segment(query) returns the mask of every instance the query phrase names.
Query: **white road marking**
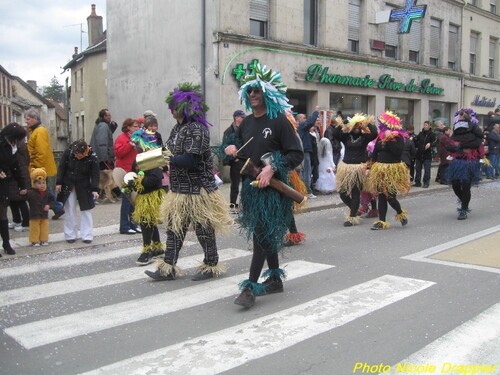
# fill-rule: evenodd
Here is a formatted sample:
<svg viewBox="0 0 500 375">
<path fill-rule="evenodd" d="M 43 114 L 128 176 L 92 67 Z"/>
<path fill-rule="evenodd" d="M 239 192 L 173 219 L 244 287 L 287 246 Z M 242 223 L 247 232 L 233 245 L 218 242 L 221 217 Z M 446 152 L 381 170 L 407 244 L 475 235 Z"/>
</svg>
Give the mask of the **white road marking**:
<svg viewBox="0 0 500 375">
<path fill-rule="evenodd" d="M 136 267 L 130 268 L 122 269 L 105 273 L 64 280 L 4 291 L 0 292 L 0 307 L 50 297 L 102 287 L 147 278 L 144 273 L 145 267 Z M 241 257 L 250 256 L 252 252 L 231 248 L 227 249 L 219 250 L 220 261 L 225 261 Z M 178 264 L 181 269 L 193 268 L 200 264 L 203 255 L 197 255 L 181 258 Z M 138 250 L 134 247 L 136 255 Z M 120 252 L 123 256 L 121 249 Z"/>
<path fill-rule="evenodd" d="M 428 373 L 473 374 L 500 373 L 500 323 L 500 303 L 497 303 L 477 316 L 449 332 L 397 364 L 391 366 L 391 371 L 383 373 L 392 374 L 405 372 L 397 370 L 408 364 L 415 365 L 423 365 L 436 366 L 435 372 L 430 369 L 421 373 Z M 465 368 L 460 371 L 456 368 L 453 372 L 451 365 L 478 366 L 490 366 L 491 372 L 484 369 L 476 368 L 476 371 L 472 368 L 466 372 Z M 496 371 L 492 366 L 496 366 Z"/>
<path fill-rule="evenodd" d="M 472 269 L 495 273 L 500 273 L 500 269 L 491 267 L 470 264 L 454 262 L 429 258 L 433 255 L 478 239 L 497 232 L 500 231 L 500 225 L 499 225 L 457 239 L 441 244 L 407 256 L 401 257 L 401 259 L 450 266 L 455 267 Z"/>
<path fill-rule="evenodd" d="M 246 273 L 231 277 L 226 277 L 193 286 L 120 303 L 71 314 L 12 327 L 5 329 L 5 333 L 12 337 L 25 348 L 30 349 L 59 341 L 150 318 L 193 307 L 237 294 L 237 283 L 247 277 Z M 300 261 L 294 261 L 287 264 L 288 280 L 322 271 L 334 267 L 330 265 Z"/>
<path fill-rule="evenodd" d="M 85 373 L 92 374 L 215 374 L 229 370 L 253 360 L 278 352 L 315 336 L 329 331 L 428 288 L 435 283 L 427 281 L 386 275 L 300 305 L 244 323 L 131 358 Z"/>
<path fill-rule="evenodd" d="M 50 270 L 52 269 L 76 266 L 115 259 L 122 258 L 133 255 L 137 255 L 140 253 L 141 245 L 117 250 L 113 250 L 76 256 L 41 262 L 35 259 L 33 263 L 21 266 L 0 269 L 0 279 L 10 277 Z M 194 242 L 185 241 L 184 246 L 191 246 Z"/>
</svg>

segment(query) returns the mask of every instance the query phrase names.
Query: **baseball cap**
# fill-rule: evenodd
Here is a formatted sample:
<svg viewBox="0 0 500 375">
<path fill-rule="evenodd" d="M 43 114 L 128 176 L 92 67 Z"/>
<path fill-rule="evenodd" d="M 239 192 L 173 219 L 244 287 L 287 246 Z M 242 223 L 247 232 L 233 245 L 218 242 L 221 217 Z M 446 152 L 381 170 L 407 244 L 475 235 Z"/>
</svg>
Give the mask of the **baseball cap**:
<svg viewBox="0 0 500 375">
<path fill-rule="evenodd" d="M 143 113 L 143 117 L 154 116 L 156 117 L 157 115 L 151 110 L 147 110 Z"/>
<path fill-rule="evenodd" d="M 237 110 L 233 113 L 233 117 L 246 117 L 245 111 L 244 113 L 242 110 Z"/>
</svg>

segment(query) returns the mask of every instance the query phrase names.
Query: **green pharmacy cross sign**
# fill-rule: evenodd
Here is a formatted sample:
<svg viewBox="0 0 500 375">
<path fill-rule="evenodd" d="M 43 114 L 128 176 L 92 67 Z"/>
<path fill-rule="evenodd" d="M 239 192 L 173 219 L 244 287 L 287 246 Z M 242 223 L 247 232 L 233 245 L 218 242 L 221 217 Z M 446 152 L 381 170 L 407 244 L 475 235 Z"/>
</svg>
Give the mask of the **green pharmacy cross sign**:
<svg viewBox="0 0 500 375">
<path fill-rule="evenodd" d="M 251 63 L 247 64 L 247 68 L 245 69 L 243 63 L 238 63 L 235 68 L 232 69 L 231 72 L 234 76 L 237 81 L 241 81 L 247 73 L 247 71 L 249 75 L 253 74 L 255 68 L 259 61 L 258 59 L 253 59 Z"/>
<path fill-rule="evenodd" d="M 389 22 L 399 21 L 400 23 L 398 33 L 409 33 L 411 28 L 412 21 L 418 19 L 423 18 L 425 15 L 427 5 L 415 6 L 417 0 L 406 0 L 406 4 L 404 8 L 400 8 L 391 10 Z"/>
</svg>

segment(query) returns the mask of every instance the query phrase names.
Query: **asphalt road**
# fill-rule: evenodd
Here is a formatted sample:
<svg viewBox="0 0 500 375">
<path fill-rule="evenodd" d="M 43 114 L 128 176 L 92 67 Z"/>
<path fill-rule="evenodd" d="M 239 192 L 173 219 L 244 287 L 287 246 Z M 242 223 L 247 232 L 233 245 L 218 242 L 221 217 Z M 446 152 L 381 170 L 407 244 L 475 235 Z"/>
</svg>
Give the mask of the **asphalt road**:
<svg viewBox="0 0 500 375">
<path fill-rule="evenodd" d="M 499 181 L 473 188 L 472 211 L 466 221 L 456 221 L 456 200 L 450 188 L 408 197 L 401 201 L 410 214 L 409 224 L 404 228 L 394 220 L 393 210 L 389 212 L 390 230 L 370 231 L 374 219 L 363 219 L 359 226 L 343 228 L 344 208 L 329 208 L 296 215 L 297 226 L 308 236 L 304 244 L 286 249 L 280 259 L 288 274 L 284 293 L 260 297 L 253 308 L 246 310 L 234 304 L 238 282 L 246 278 L 251 256 L 247 243 L 235 228 L 230 236 L 217 238 L 221 257 L 228 267 L 227 274 L 218 279 L 195 283 L 189 277 L 202 256 L 194 233 L 189 231 L 179 264 L 186 274 L 173 282 L 151 282 L 142 271 L 153 266 L 137 267 L 134 263 L 140 248 L 139 238 L 116 235 L 114 226 L 102 227 L 92 246 L 59 251 L 57 247 L 45 254 L 25 256 L 0 262 L 0 325 L 2 332 L 0 374 L 71 374 L 84 373 L 107 374 L 350 374 L 354 373 L 477 374 L 500 374 L 500 220 Z"/>
</svg>

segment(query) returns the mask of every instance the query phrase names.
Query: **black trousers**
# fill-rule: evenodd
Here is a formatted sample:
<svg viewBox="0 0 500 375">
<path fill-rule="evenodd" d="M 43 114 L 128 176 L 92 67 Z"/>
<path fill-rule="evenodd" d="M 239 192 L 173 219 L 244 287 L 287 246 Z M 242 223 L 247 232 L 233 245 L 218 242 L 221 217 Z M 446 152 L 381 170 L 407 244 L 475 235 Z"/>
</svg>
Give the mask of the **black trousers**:
<svg viewBox="0 0 500 375">
<path fill-rule="evenodd" d="M 352 217 L 356 217 L 360 204 L 360 195 L 361 193 L 359 189 L 360 188 L 354 187 L 351 192 L 351 196 L 350 196 L 345 192 L 343 192 L 339 194 L 341 199 L 350 209 L 350 216 Z"/>
<path fill-rule="evenodd" d="M 461 202 L 461 209 L 465 209 L 466 211 L 469 207 L 469 205 L 471 198 L 471 183 L 469 182 L 465 182 L 458 180 L 453 180 L 452 183 L 452 187 L 455 194 L 459 199 Z"/>
<path fill-rule="evenodd" d="M 256 227 L 256 232 L 253 236 L 253 254 L 250 268 L 249 279 L 252 282 L 256 283 L 261 275 L 265 260 L 267 262 L 269 269 L 279 269 L 279 256 L 277 252 L 272 253 L 268 250 L 269 248 L 265 241 L 260 242 L 259 239 L 260 230 Z"/>
<path fill-rule="evenodd" d="M 231 182 L 230 189 L 230 203 L 236 205 L 239 192 L 239 188 L 241 181 L 241 176 L 240 172 L 242 167 L 243 167 L 243 162 L 239 161 L 237 161 L 230 165 L 230 178 Z"/>
<path fill-rule="evenodd" d="M 195 232 L 198 240 L 204 251 L 204 263 L 210 266 L 215 266 L 218 262 L 218 255 L 215 234 L 215 230 L 211 227 L 204 227 L 199 224 L 195 224 Z M 176 264 L 190 223 L 187 223 L 180 234 L 177 234 L 170 230 L 167 230 L 167 235 L 166 250 L 164 258 L 165 262 L 172 265 Z"/>
<path fill-rule="evenodd" d="M 395 195 L 390 195 L 386 196 L 385 194 L 379 194 L 378 197 L 378 201 L 379 219 L 382 221 L 386 221 L 386 217 L 388 208 L 388 203 L 395 210 L 398 215 L 402 212 L 401 206 Z"/>
</svg>

